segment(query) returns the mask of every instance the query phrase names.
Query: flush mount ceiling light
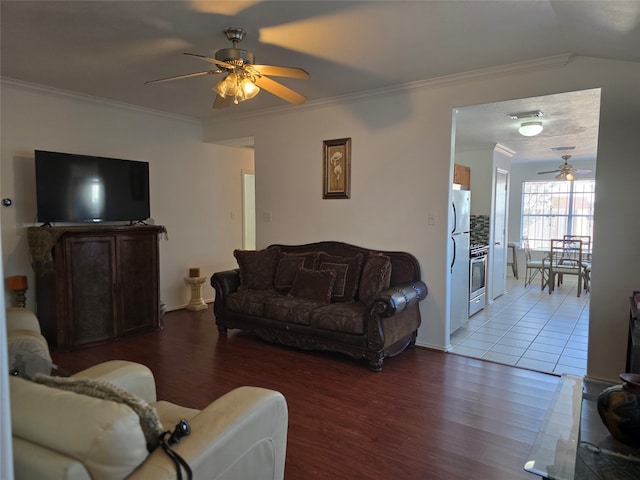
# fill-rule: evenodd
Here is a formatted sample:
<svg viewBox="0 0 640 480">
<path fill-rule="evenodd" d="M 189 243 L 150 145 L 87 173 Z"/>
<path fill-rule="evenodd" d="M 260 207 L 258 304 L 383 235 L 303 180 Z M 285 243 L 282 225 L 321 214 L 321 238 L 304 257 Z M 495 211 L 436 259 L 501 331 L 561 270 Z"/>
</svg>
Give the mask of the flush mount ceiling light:
<svg viewBox="0 0 640 480">
<path fill-rule="evenodd" d="M 543 127 L 542 122 L 536 121 L 531 122 L 523 122 L 518 130 L 521 135 L 529 137 L 538 135 L 543 131 Z"/>
</svg>

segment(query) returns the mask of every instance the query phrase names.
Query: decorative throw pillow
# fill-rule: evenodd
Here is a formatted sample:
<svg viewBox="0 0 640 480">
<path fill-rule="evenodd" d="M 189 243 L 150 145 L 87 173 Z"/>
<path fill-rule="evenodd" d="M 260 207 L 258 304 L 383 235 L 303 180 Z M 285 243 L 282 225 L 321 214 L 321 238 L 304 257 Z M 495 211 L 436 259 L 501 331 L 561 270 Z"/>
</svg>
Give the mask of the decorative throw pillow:
<svg viewBox="0 0 640 480">
<path fill-rule="evenodd" d="M 266 249 L 257 251 L 239 250 L 237 249 L 233 252 L 239 266 L 240 280 L 240 290 L 245 289 L 265 290 L 274 288 L 274 278 L 276 266 L 280 255 L 280 247 L 271 247 Z"/>
<path fill-rule="evenodd" d="M 333 271 L 327 271 L 311 270 L 303 268 L 298 270 L 289 295 L 296 297 L 304 298 L 326 304 L 330 304 L 332 291 L 337 274 Z"/>
<path fill-rule="evenodd" d="M 358 286 L 362 269 L 363 256 L 360 252 L 353 257 L 339 257 L 330 255 L 324 252 L 320 252 L 318 258 L 318 270 L 332 270 L 336 272 L 336 279 L 333 290 L 332 297 L 332 301 L 337 302 L 349 302 L 354 301 Z"/>
<path fill-rule="evenodd" d="M 303 268 L 314 270 L 317 257 L 317 252 L 301 253 L 290 253 L 282 252 L 276 268 L 274 281 L 274 285 L 277 290 L 283 293 L 289 293 L 298 270 L 298 269 Z"/>
<path fill-rule="evenodd" d="M 358 291 L 358 299 L 362 302 L 368 305 L 373 299 L 375 295 L 386 289 L 390 286 L 391 270 L 392 267 L 390 257 L 377 253 L 373 253 L 368 256 L 364 265 Z"/>
<path fill-rule="evenodd" d="M 138 416 L 147 444 L 147 450 L 152 451 L 158 446 L 160 437 L 164 430 L 155 409 L 142 399 L 110 383 L 85 378 L 57 377 L 40 374 L 36 374 L 32 380 L 37 383 L 50 387 L 56 388 L 92 397 L 124 404 L 131 408 Z"/>
</svg>

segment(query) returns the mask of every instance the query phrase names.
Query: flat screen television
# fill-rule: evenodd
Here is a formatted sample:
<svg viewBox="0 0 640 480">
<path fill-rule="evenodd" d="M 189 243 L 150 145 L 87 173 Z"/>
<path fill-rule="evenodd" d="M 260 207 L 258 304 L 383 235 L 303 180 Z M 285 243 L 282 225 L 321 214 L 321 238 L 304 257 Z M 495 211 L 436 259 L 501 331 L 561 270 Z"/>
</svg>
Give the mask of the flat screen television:
<svg viewBox="0 0 640 480">
<path fill-rule="evenodd" d="M 37 205 L 37 221 L 47 224 L 54 222 L 77 223 L 115 222 L 124 221 L 132 223 L 143 221 L 150 218 L 149 176 L 149 166 L 148 162 L 35 150 L 35 162 Z"/>
</svg>

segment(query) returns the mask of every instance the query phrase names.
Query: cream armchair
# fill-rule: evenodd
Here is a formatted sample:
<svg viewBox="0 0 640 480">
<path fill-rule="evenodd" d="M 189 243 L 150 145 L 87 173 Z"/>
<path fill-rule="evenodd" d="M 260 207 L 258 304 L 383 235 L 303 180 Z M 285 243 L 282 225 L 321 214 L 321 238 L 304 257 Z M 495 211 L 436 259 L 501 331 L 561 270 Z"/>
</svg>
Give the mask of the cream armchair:
<svg viewBox="0 0 640 480">
<path fill-rule="evenodd" d="M 176 479 L 175 465 L 160 447 L 149 454 L 137 414 L 126 405 L 36 383 L 17 376 L 10 378 L 10 387 L 15 479 Z M 72 378 L 87 378 L 111 383 L 141 398 L 155 409 L 165 430 L 172 429 L 180 419 L 187 419 L 191 427 L 191 434 L 172 447 L 191 467 L 194 479 L 236 480 L 241 479 L 284 479 L 288 415 L 286 400 L 279 392 L 255 387 L 240 387 L 219 398 L 202 410 L 186 408 L 164 401 L 157 401 L 154 376 L 146 366 L 126 361 L 109 361 L 79 372 Z"/>
<path fill-rule="evenodd" d="M 10 359 L 19 353 L 26 352 L 33 355 L 50 361 L 51 359 L 47 342 L 45 338 L 41 335 L 41 331 L 38 319 L 34 313 L 28 309 L 15 307 L 6 309 L 6 323 L 8 352 Z"/>
</svg>

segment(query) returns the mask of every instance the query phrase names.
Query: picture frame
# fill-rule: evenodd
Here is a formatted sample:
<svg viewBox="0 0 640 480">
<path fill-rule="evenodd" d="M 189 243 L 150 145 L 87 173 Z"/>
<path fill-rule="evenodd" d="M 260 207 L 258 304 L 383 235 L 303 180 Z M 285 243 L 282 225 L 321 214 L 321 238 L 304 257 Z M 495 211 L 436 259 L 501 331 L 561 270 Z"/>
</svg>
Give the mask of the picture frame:
<svg viewBox="0 0 640 480">
<path fill-rule="evenodd" d="M 323 199 L 350 199 L 351 170 L 351 138 L 336 139 L 323 141 Z"/>
</svg>

